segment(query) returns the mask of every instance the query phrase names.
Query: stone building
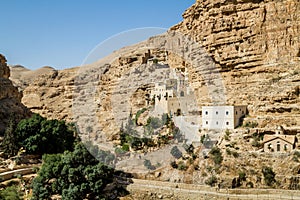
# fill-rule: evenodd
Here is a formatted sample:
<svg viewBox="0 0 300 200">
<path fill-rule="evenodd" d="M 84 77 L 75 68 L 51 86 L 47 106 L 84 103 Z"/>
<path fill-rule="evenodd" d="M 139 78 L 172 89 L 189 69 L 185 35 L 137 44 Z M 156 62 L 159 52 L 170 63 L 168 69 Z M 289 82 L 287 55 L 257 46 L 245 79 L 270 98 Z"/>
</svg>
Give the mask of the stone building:
<svg viewBox="0 0 300 200">
<path fill-rule="evenodd" d="M 155 107 L 154 112 L 159 116 L 163 114 L 163 113 L 167 113 L 173 115 L 189 115 L 190 112 L 197 110 L 197 107 L 194 95 L 192 90 L 189 86 L 188 81 L 188 74 L 185 68 L 181 69 L 170 69 L 170 78 L 162 82 L 156 83 L 154 89 L 151 91 L 150 98 L 155 100 Z"/>
<path fill-rule="evenodd" d="M 263 141 L 264 147 L 263 146 L 264 152 L 275 152 L 284 153 L 292 151 L 294 149 L 295 149 L 296 140 L 296 136 L 294 135 L 285 135 L 284 129 L 280 126 L 277 129 L 275 134 L 265 134 L 264 137 Z"/>
<path fill-rule="evenodd" d="M 203 129 L 233 129 L 239 125 L 240 125 L 242 119 L 246 114 L 247 110 L 247 106 L 241 105 L 239 106 L 203 106 L 202 109 L 202 125 Z"/>
</svg>

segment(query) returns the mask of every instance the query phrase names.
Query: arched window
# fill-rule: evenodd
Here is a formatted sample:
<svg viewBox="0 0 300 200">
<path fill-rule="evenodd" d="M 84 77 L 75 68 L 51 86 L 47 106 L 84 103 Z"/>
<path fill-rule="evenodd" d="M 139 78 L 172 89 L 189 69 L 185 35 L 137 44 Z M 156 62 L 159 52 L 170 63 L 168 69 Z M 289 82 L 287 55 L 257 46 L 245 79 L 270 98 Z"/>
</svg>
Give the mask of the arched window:
<svg viewBox="0 0 300 200">
<path fill-rule="evenodd" d="M 180 94 L 181 97 L 184 97 L 184 91 L 181 91 Z"/>
<path fill-rule="evenodd" d="M 277 145 L 277 152 L 280 152 L 280 142 L 278 140 Z"/>
</svg>

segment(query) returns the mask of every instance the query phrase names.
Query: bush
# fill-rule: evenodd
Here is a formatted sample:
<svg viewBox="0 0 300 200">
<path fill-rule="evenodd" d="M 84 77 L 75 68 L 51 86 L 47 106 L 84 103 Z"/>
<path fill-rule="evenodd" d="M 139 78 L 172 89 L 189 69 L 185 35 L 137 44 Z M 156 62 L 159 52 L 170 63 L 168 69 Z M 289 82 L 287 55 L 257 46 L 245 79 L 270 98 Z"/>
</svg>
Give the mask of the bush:
<svg viewBox="0 0 300 200">
<path fill-rule="evenodd" d="M 215 164 L 221 164 L 223 160 L 222 154 L 219 148 L 217 147 L 213 147 L 209 153 L 210 154 L 212 155 L 212 158 Z"/>
<path fill-rule="evenodd" d="M 183 161 L 180 161 L 178 164 L 178 169 L 181 170 L 186 170 L 187 168 L 187 167 Z"/>
<path fill-rule="evenodd" d="M 178 159 L 182 157 L 182 152 L 177 148 L 179 147 L 176 146 L 172 147 L 171 152 L 170 152 L 172 156 L 173 156 L 177 159 Z"/>
<path fill-rule="evenodd" d="M 147 126 L 152 128 L 155 129 L 160 128 L 162 126 L 162 122 L 159 118 L 155 117 L 149 117 L 147 121 Z"/>
<path fill-rule="evenodd" d="M 172 168 L 177 169 L 178 167 L 177 163 L 175 162 L 177 161 L 172 161 L 170 164 Z"/>
<path fill-rule="evenodd" d="M 16 123 L 13 118 L 10 118 L 8 125 L 8 126 L 5 131 L 2 143 L 1 145 L 3 149 L 4 154 L 6 157 L 10 157 L 15 155 L 17 154 L 20 147 L 20 146 L 18 143 L 18 141 L 15 135 Z"/>
<path fill-rule="evenodd" d="M 140 109 L 142 110 L 138 110 L 135 116 L 135 124 L 137 124 L 138 119 L 142 113 L 143 113 L 148 109 L 145 108 Z"/>
<path fill-rule="evenodd" d="M 271 186 L 276 182 L 275 177 L 276 174 L 275 173 L 271 167 L 263 167 L 262 172 L 263 173 L 266 185 Z"/>
<path fill-rule="evenodd" d="M 258 123 L 254 121 L 252 122 L 248 122 L 250 121 L 246 122 L 247 123 L 243 124 L 243 127 L 254 128 L 258 126 Z"/>
<path fill-rule="evenodd" d="M 227 129 L 226 129 L 224 137 L 225 140 L 228 141 L 230 140 L 230 136 L 231 132 Z"/>
<path fill-rule="evenodd" d="M 122 150 L 127 151 L 125 152 L 129 151 L 129 147 L 130 148 L 128 144 L 123 144 L 122 146 Z"/>
<path fill-rule="evenodd" d="M 242 181 L 246 181 L 246 173 L 244 172 L 239 172 L 239 179 Z"/>
<path fill-rule="evenodd" d="M 147 169 L 154 170 L 155 170 L 155 166 L 153 166 L 150 160 L 146 159 L 144 161 L 144 165 Z"/>
<path fill-rule="evenodd" d="M 237 158 L 239 156 L 238 152 L 234 151 L 231 152 L 234 158 Z"/>
<path fill-rule="evenodd" d="M 217 183 L 217 179 L 216 176 L 212 175 L 212 176 L 208 178 L 205 182 L 205 184 L 210 185 L 212 187 Z"/>
<path fill-rule="evenodd" d="M 0 191 L 0 199 L 5 200 L 19 200 L 23 199 L 21 197 L 22 195 L 19 188 L 15 186 L 11 186 L 9 187 L 8 187 Z"/>
</svg>

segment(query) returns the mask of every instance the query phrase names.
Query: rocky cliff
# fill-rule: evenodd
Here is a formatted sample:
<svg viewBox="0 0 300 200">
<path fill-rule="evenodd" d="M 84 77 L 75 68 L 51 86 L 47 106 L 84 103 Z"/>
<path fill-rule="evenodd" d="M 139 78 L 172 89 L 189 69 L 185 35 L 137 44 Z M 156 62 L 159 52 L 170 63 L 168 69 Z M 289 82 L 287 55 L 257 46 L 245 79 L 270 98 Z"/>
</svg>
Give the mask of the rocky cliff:
<svg viewBox="0 0 300 200">
<path fill-rule="evenodd" d="M 300 2 L 295 0 L 271 1 L 273 0 L 234 0 L 230 1 L 220 0 L 197 0 L 193 6 L 186 10 L 183 16 L 185 20 L 170 29 L 177 30 L 185 34 L 194 36 L 195 40 L 200 42 L 219 68 L 226 86 L 226 95 L 228 104 L 247 104 L 250 112 L 250 115 L 260 121 L 262 127 L 269 126 L 274 126 L 274 123 L 281 124 L 288 126 L 299 126 L 299 103 L 300 39 L 299 35 L 300 27 Z"/>
<path fill-rule="evenodd" d="M 13 116 L 15 120 L 19 120 L 29 115 L 29 110 L 21 103 L 22 95 L 9 79 L 10 75 L 10 70 L 6 62 L 7 62 L 4 56 L 0 54 L 0 133 L 3 132 L 11 116 Z"/>
<path fill-rule="evenodd" d="M 220 0 L 199 0 L 183 14 L 184 20 L 170 29 L 192 37 L 202 46 L 206 54 L 220 70 L 225 88 L 226 104 L 243 104 L 248 105 L 249 115 L 248 120 L 258 121 L 260 127 L 274 127 L 279 124 L 289 127 L 300 126 L 299 93 L 300 69 L 300 39 L 299 35 L 300 27 L 300 2 L 295 0 L 274 1 L 266 0 L 234 0 L 230 1 Z M 25 89 L 23 101 L 25 105 L 47 117 L 69 119 L 71 111 L 72 82 L 76 75 L 76 70 L 61 70 L 54 76 L 40 78 Z M 133 49 L 124 56 L 116 58 L 117 62 L 110 64 L 102 78 L 100 85 L 108 89 L 112 86 L 127 72 L 136 68 L 147 59 L 147 51 L 139 52 Z M 208 104 L 210 100 L 207 96 L 205 77 L 207 73 L 199 73 L 191 63 L 186 62 L 174 53 L 169 53 L 168 64 L 172 67 L 182 66 L 183 62 L 190 72 L 189 76 L 190 84 L 193 85 L 199 106 Z M 110 96 L 102 101 L 101 108 L 97 109 L 109 119 L 111 107 Z M 219 92 L 215 88 L 214 96 Z M 157 55 L 152 51 L 152 57 Z M 105 123 L 110 123 L 105 118 Z M 141 45 L 134 48 L 141 48 Z M 95 62 L 94 66 L 99 65 Z"/>
<path fill-rule="evenodd" d="M 148 50 L 146 43 L 142 43 L 116 51 L 110 57 L 84 67 L 51 72 L 38 77 L 25 88 L 22 102 L 33 111 L 49 118 L 65 119 L 69 121 L 81 119 L 81 126 L 95 138 L 101 137 L 102 133 L 113 134 L 117 132 L 121 125 L 120 121 L 126 120 L 130 112 L 136 113 L 140 109 L 146 105 L 145 97 L 149 88 L 153 88 L 153 83 L 165 77 L 165 72 L 154 70 L 166 64 L 171 68 L 186 68 L 188 72 L 189 83 L 194 90 L 195 96 L 200 109 L 202 105 L 212 104 L 212 97 L 223 94 L 225 104 L 243 104 L 248 106 L 249 113 L 244 121 L 254 124 L 258 123 L 259 132 L 273 130 L 277 125 L 281 125 L 288 129 L 299 129 L 300 125 L 300 22 L 300 2 L 296 0 L 197 0 L 195 4 L 183 14 L 184 20 L 170 29 L 170 35 L 172 31 L 179 32 L 197 41 L 200 46 L 186 45 L 179 54 L 175 51 L 165 51 L 166 40 L 162 39 L 155 49 Z M 273 166 L 274 170 L 279 176 L 278 180 L 282 180 L 281 188 L 290 188 L 283 178 L 298 174 L 299 163 L 297 159 L 292 160 L 293 153 L 283 159 L 279 156 L 260 154 L 249 138 L 244 139 L 248 133 L 252 137 L 257 130 L 249 128 L 239 128 L 225 147 L 221 146 L 224 157 L 220 172 L 223 178 L 226 177 L 229 186 L 233 177 L 237 177 L 238 170 L 243 169 L 246 173 L 250 182 L 254 182 L 254 187 L 262 187 L 262 165 Z M 203 174 L 208 173 L 204 168 L 209 165 L 214 166 L 203 159 L 202 172 L 197 172 L 203 183 L 206 178 Z M 217 79 L 221 79 L 222 84 L 212 90 L 208 86 Z M 200 57 L 199 61 L 196 65 L 187 58 Z M 238 153 L 237 158 L 229 154 L 232 149 Z M 150 44 L 160 36 L 148 39 Z M 285 163 L 290 163 L 288 170 Z M 189 53 L 192 48 L 194 54 Z M 7 72 L 3 72 L 8 78 Z"/>
<path fill-rule="evenodd" d="M 184 33 L 193 35 L 197 41 L 201 43 L 216 63 L 225 71 L 236 69 L 247 68 L 284 63 L 289 63 L 299 62 L 300 50 L 300 41 L 299 32 L 300 26 L 299 22 L 300 14 L 300 5 L 299 1 L 293 0 L 285 0 L 281 1 L 269 0 L 232 0 L 228 1 L 222 0 L 197 0 L 195 4 L 183 13 L 184 21 L 170 29 L 179 30 Z"/>
</svg>

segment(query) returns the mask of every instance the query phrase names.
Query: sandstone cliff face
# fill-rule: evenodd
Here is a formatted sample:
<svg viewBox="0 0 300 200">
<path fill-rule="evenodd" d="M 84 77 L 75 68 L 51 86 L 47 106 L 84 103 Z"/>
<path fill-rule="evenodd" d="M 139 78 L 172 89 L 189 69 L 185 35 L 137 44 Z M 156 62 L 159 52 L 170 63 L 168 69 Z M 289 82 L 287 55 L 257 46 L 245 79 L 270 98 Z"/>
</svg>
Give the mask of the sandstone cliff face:
<svg viewBox="0 0 300 200">
<path fill-rule="evenodd" d="M 300 126 L 299 95 L 300 69 L 300 40 L 299 33 L 300 5 L 299 1 L 286 0 L 282 1 L 254 0 L 238 0 L 234 1 L 214 0 L 205 1 L 199 0 L 183 14 L 184 21 L 170 29 L 191 36 L 201 44 L 215 64 L 219 67 L 226 91 L 226 104 L 248 104 L 249 114 L 248 120 L 258 121 L 260 127 L 273 127 L 279 124 L 292 127 Z M 63 70 L 56 73 L 60 74 L 49 79 L 48 76 L 41 77 L 25 89 L 23 102 L 34 111 L 47 117 L 71 120 L 72 94 L 72 82 L 76 74 L 75 70 Z M 121 77 L 129 71 L 137 68 L 149 58 L 149 52 L 133 50 L 125 56 L 121 56 L 113 63 L 107 66 L 107 71 L 100 77 L 99 91 L 106 91 L 106 98 L 101 99 L 101 104 L 98 110 L 100 116 L 105 116 L 103 120 L 104 126 L 108 125 L 114 118 L 111 113 L 112 106 L 110 92 Z M 184 66 L 188 67 L 190 84 L 194 87 L 199 107 L 210 102 L 205 82 L 205 75 L 194 69 L 198 67 L 185 62 Z M 183 60 L 170 52 L 168 64 L 172 67 L 182 66 Z M 163 59 L 163 55 L 156 54 L 154 50 L 151 54 Z M 97 62 L 92 65 L 97 66 Z M 111 130 L 116 130 L 116 127 Z"/>
<path fill-rule="evenodd" d="M 282 124 L 288 126 L 299 126 L 299 82 L 300 60 L 300 39 L 299 35 L 300 25 L 299 21 L 300 17 L 300 2 L 291 0 L 276 1 L 264 0 L 236 0 L 232 1 L 218 0 L 197 0 L 196 3 L 183 14 L 184 21 L 170 29 L 177 30 L 187 35 L 191 35 L 203 46 L 219 68 L 220 68 L 226 89 L 227 104 L 247 104 L 252 120 L 259 120 L 262 127 L 269 126 L 274 126 L 274 124 Z M 194 77 L 201 76 L 200 74 L 194 74 Z M 199 96 L 200 102 L 205 102 Z"/>
<path fill-rule="evenodd" d="M 27 109 L 21 102 L 22 94 L 18 92 L 17 88 L 13 86 L 12 82 L 9 79 L 10 75 L 10 71 L 8 66 L 7 65 L 6 60 L 4 56 L 0 54 L 0 132 L 3 132 L 7 124 L 10 117 L 11 116 L 13 116 L 15 120 L 19 120 L 29 115 L 29 111 Z"/>
<path fill-rule="evenodd" d="M 52 119 L 60 119 L 67 120 L 68 122 L 72 121 L 72 98 L 73 92 L 74 78 L 76 74 L 76 68 L 64 70 L 61 71 L 51 70 L 46 73 L 42 74 L 37 77 L 25 88 L 23 92 L 24 96 L 22 99 L 22 103 L 28 107 L 32 112 L 38 113 L 45 117 Z"/>
<path fill-rule="evenodd" d="M 81 125 L 96 138 L 104 133 L 108 135 L 117 133 L 121 125 L 120 121 L 125 121 L 131 111 L 134 113 L 145 105 L 144 97 L 148 89 L 154 87 L 147 80 L 163 78 L 165 73 L 155 74 L 147 64 L 147 59 L 156 58 L 160 62 L 166 62 L 171 68 L 186 67 L 189 72 L 189 81 L 194 90 L 199 107 L 211 103 L 206 81 L 209 72 L 202 73 L 198 69 L 213 62 L 219 69 L 212 72 L 220 72 L 225 90 L 225 104 L 241 104 L 248 105 L 249 115 L 245 120 L 258 122 L 258 128 L 270 130 L 279 125 L 299 130 L 300 124 L 300 25 L 300 1 L 294 0 L 272 1 L 268 0 L 197 0 L 197 2 L 183 14 L 184 21 L 170 29 L 192 37 L 200 43 L 205 51 L 203 55 L 211 58 L 195 66 L 173 52 L 169 52 L 167 60 L 164 53 L 156 49 L 148 51 L 142 43 L 127 49 L 122 49 L 116 53 L 114 62 L 97 62 L 90 65 L 91 69 L 87 75 L 80 73 L 86 71 L 76 68 L 51 72 L 38 77 L 25 88 L 22 102 L 33 111 L 49 118 L 65 119 L 71 121 L 81 118 Z M 291 155 L 283 159 L 279 156 L 269 159 L 274 155 L 260 155 L 254 147 L 242 137 L 247 130 L 237 128 L 236 140 L 231 141 L 236 144 L 236 150 L 240 155 L 237 159 L 232 156 L 225 156 L 221 172 L 222 177 L 227 177 L 229 185 L 233 177 L 238 176 L 238 172 L 241 168 L 246 172 L 249 180 L 253 182 L 255 187 L 262 187 L 261 165 L 273 166 L 275 172 L 283 177 L 287 177 L 299 173 L 299 161 L 291 161 Z M 9 73 L 4 67 L 0 75 L 7 79 Z M 88 95 L 90 89 L 84 87 L 87 83 L 91 83 L 93 95 Z M 76 102 L 82 105 L 86 110 L 75 109 Z M 8 95 L 0 89 L 0 99 Z M 14 95 L 20 99 L 19 93 L 15 90 Z M 216 96 L 219 92 L 218 88 L 212 93 Z M 200 166 L 207 166 L 206 159 Z M 224 155 L 226 154 L 225 147 L 221 147 Z M 205 178 L 199 173 L 203 184 Z M 256 131 L 249 129 L 251 134 Z M 95 105 L 91 107 L 83 105 Z M 286 163 L 290 163 L 288 169 Z"/>
<path fill-rule="evenodd" d="M 284 63 L 291 63 L 299 61 L 300 41 L 299 32 L 300 26 L 299 22 L 300 14 L 300 1 L 292 0 L 275 1 L 269 0 L 234 0 L 230 1 L 220 0 L 211 0 L 207 1 L 201 0 L 197 0 L 196 3 L 183 14 L 184 21 L 170 29 L 179 30 L 184 33 L 192 35 L 205 47 L 207 51 L 214 60 L 224 71 L 229 70 L 243 68 L 257 67 L 262 65 Z"/>
</svg>

